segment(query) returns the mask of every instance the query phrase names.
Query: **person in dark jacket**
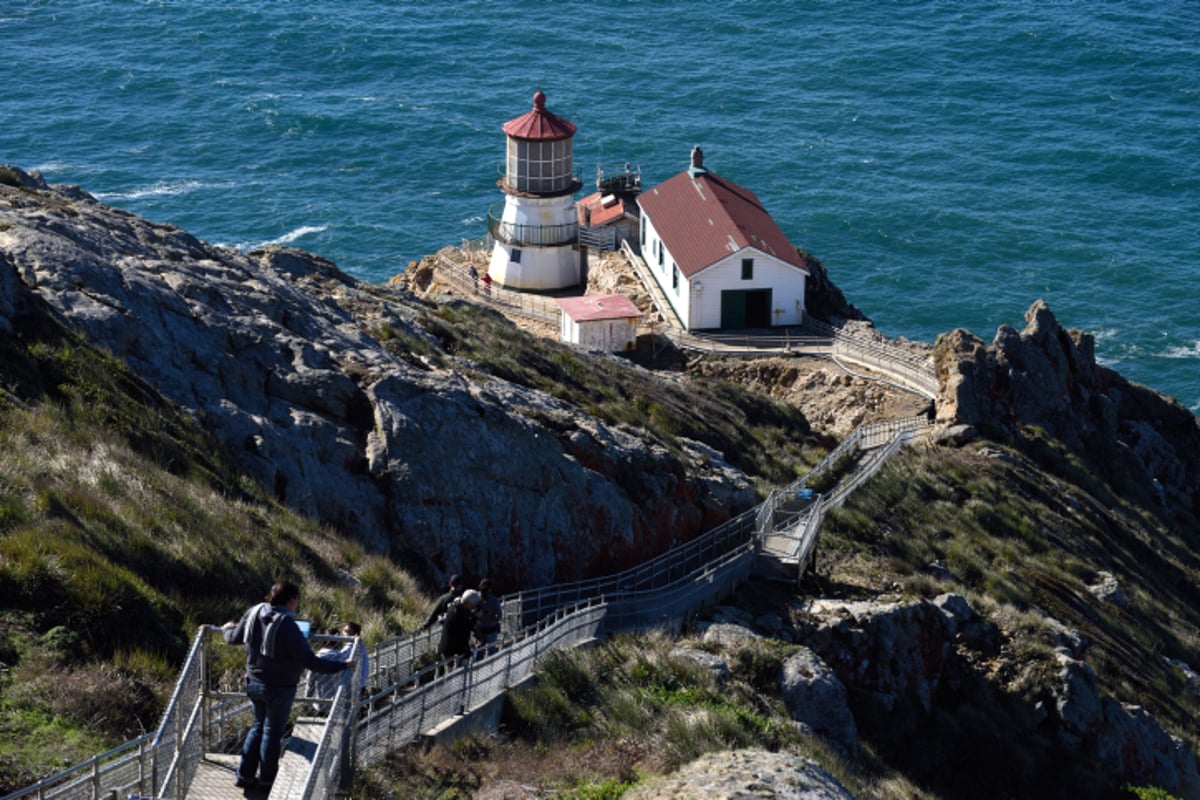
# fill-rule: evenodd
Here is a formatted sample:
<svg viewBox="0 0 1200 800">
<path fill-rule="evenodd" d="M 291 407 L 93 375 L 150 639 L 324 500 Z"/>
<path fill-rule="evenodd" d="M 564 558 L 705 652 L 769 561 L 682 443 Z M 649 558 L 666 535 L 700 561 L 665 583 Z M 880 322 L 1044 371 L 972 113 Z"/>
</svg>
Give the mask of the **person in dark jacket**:
<svg viewBox="0 0 1200 800">
<path fill-rule="evenodd" d="M 476 621 L 476 610 L 481 598 L 477 590 L 467 590 L 457 599 L 450 604 L 444 619 L 441 639 L 439 645 L 439 654 L 444 658 L 455 656 L 468 656 L 471 652 L 471 637 Z"/>
<path fill-rule="evenodd" d="M 475 635 L 481 647 L 492 653 L 495 649 L 494 645 L 500 635 L 502 615 L 502 605 L 500 599 L 492 590 L 492 582 L 490 578 L 484 578 L 479 585 L 479 591 L 481 598 L 476 616 Z"/>
<path fill-rule="evenodd" d="M 235 781 L 235 786 L 249 788 L 267 787 L 274 781 L 278 768 L 282 738 L 304 669 L 319 673 L 334 673 L 353 668 L 356 663 L 335 658 L 320 658 L 312 652 L 308 642 L 294 619 L 300 598 L 299 588 L 292 582 L 282 581 L 274 584 L 263 602 L 249 608 L 238 622 L 227 622 L 222 628 L 226 643 L 245 646 L 247 657 L 245 680 L 247 694 L 254 710 L 254 722 L 245 739 Z"/>
<path fill-rule="evenodd" d="M 445 615 L 451 603 L 463 593 L 464 582 L 460 576 L 456 574 L 451 576 L 447 592 L 439 597 L 426 619 L 419 629 L 421 631 L 428 630 Z"/>
</svg>

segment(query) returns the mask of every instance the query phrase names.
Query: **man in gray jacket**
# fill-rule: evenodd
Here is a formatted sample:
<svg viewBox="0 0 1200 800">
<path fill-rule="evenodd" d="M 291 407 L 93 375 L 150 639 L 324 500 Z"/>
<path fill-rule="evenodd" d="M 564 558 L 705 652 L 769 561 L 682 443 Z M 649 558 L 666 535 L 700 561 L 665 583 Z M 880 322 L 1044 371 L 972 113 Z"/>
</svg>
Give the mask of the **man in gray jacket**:
<svg viewBox="0 0 1200 800">
<path fill-rule="evenodd" d="M 319 673 L 334 673 L 353 668 L 356 662 L 332 658 L 318 658 L 294 619 L 300 597 L 299 588 L 291 582 L 281 581 L 273 585 L 264 602 L 248 608 L 239 622 L 226 622 L 222 635 L 227 643 L 245 646 L 247 654 L 245 682 L 247 695 L 252 704 L 255 718 L 244 742 L 235 782 L 237 787 L 269 789 L 277 774 L 282 740 L 302 672 L 306 669 Z"/>
</svg>

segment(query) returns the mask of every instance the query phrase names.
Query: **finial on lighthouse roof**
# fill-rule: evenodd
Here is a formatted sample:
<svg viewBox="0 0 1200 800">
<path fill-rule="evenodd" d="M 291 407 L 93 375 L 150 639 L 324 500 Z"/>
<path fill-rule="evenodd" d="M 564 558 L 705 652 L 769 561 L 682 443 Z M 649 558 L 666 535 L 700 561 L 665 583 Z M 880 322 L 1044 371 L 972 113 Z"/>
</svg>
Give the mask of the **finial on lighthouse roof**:
<svg viewBox="0 0 1200 800">
<path fill-rule="evenodd" d="M 531 140 L 553 140 L 571 138 L 577 129 L 573 123 L 548 111 L 545 106 L 546 96 L 539 87 L 533 97 L 534 107 L 523 115 L 507 122 L 502 128 L 507 135 L 517 138 Z"/>
</svg>

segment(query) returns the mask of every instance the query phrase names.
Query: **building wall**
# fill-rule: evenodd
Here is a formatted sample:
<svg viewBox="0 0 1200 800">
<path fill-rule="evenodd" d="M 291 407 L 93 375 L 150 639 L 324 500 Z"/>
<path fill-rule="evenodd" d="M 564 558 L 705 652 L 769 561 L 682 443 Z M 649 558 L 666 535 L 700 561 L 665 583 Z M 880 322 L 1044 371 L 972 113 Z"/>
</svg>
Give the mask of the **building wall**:
<svg viewBox="0 0 1200 800">
<path fill-rule="evenodd" d="M 771 290 L 770 326 L 799 325 L 803 319 L 805 299 L 806 273 L 794 266 L 753 248 L 745 248 L 698 272 L 689 279 L 679 273 L 676 287 L 676 266 L 669 249 L 660 239 L 650 217 L 642 216 L 642 256 L 668 301 L 689 330 L 716 329 L 722 325 L 722 291 L 738 291 Z M 742 261 L 746 257 L 754 260 L 753 277 L 749 280 L 742 280 Z"/>
<path fill-rule="evenodd" d="M 687 328 L 695 327 L 688 322 L 692 294 L 688 291 L 687 280 L 680 272 L 666 245 L 662 242 L 649 217 L 642 215 L 642 256 L 666 298 Z"/>
<path fill-rule="evenodd" d="M 579 252 L 574 246 L 547 246 L 509 244 L 496 239 L 488 271 L 494 281 L 505 288 L 540 291 L 554 290 L 576 286 L 580 281 Z M 573 198 L 569 196 L 550 198 L 515 197 L 511 195 L 506 198 L 502 216 L 502 224 L 523 235 L 533 234 L 539 227 L 545 227 L 549 233 L 560 238 L 565 226 L 577 227 Z"/>
<path fill-rule="evenodd" d="M 563 341 L 579 345 L 589 350 L 608 352 L 630 350 L 636 348 L 636 319 L 613 319 L 576 322 L 564 313 L 562 317 L 561 333 Z"/>
<path fill-rule="evenodd" d="M 722 291 L 736 291 L 771 290 L 770 326 L 793 326 L 802 323 L 805 298 L 806 276 L 804 272 L 774 257 L 752 248 L 747 248 L 724 259 L 692 276 L 689 289 L 691 297 L 691 318 L 688 329 L 714 329 L 722 326 Z M 753 277 L 748 280 L 742 279 L 742 261 L 747 258 L 753 259 Z"/>
</svg>

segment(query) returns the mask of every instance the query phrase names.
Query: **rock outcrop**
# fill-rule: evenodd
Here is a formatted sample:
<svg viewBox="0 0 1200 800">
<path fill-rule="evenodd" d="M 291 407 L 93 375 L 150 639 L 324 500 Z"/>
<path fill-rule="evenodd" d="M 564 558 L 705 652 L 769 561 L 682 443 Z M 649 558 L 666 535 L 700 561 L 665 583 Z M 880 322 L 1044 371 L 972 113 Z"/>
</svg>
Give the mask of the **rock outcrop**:
<svg viewBox="0 0 1200 800">
<path fill-rule="evenodd" d="M 847 701 L 846 688 L 833 671 L 810 648 L 802 647 L 783 663 L 780 685 L 780 693 L 792 719 L 804 725 L 805 729 L 830 741 L 846 758 L 857 754 L 858 744 L 857 729 Z"/>
<path fill-rule="evenodd" d="M 390 552 L 438 578 L 450 572 L 503 575 L 506 585 L 543 584 L 614 570 L 685 539 L 755 501 L 749 480 L 710 449 L 682 439 L 682 458 L 625 430 L 609 426 L 548 395 L 497 379 L 465 378 L 466 372 L 393 355 L 374 333 L 435 343 L 420 321 L 423 304 L 402 290 L 361 284 L 318 256 L 273 247 L 249 254 L 210 245 L 173 226 L 154 223 L 104 205 L 76 187 L 49 187 L 38 176 L 0 166 L 0 331 L 13 331 L 29 303 L 38 300 L 94 344 L 106 348 L 215 434 L 245 471 L 292 508 L 355 534 L 372 550 Z"/>
<path fill-rule="evenodd" d="M 1053 688 L 1052 709 L 1060 742 L 1070 750 L 1088 749 L 1106 770 L 1133 784 L 1163 786 L 1186 798 L 1200 797 L 1200 776 L 1195 759 L 1181 739 L 1166 732 L 1146 709 L 1100 696 L 1095 671 L 1087 664 L 1060 650 L 1057 656 L 1060 669 Z"/>
<path fill-rule="evenodd" d="M 1164 503 L 1174 503 L 1196 514 L 1200 509 L 1200 420 L 1183 405 L 1145 387 L 1128 382 L 1117 373 L 1096 363 L 1093 335 L 1062 327 L 1044 301 L 1038 301 L 1027 311 L 1024 331 L 1001 325 L 990 347 L 966 330 L 958 329 L 939 336 L 934 351 L 941 391 L 936 403 L 937 422 L 961 434 L 974 429 L 1004 438 L 1019 435 L 1020 426 L 1036 426 L 1080 452 L 1089 451 L 1102 455 L 1096 462 L 1121 462 L 1113 468 L 1128 472 L 1149 496 L 1158 495 Z"/>
<path fill-rule="evenodd" d="M 946 692 L 962 703 L 966 674 L 975 669 L 966 655 L 998 652 L 1001 633 L 978 617 L 961 595 L 947 594 L 933 600 L 908 603 L 847 602 L 814 600 L 808 608 L 815 621 L 805 640 L 813 652 L 801 651 L 784 669 L 785 686 L 799 683 L 790 673 L 820 677 L 827 669 L 862 702 L 886 714 L 900 703 L 927 717 L 938 714 L 939 697 Z M 1123 783 L 1162 786 L 1186 798 L 1200 798 L 1200 773 L 1195 760 L 1182 740 L 1167 733 L 1146 709 L 1122 703 L 1101 695 L 1094 670 L 1062 646 L 1056 654 L 1059 670 L 1048 694 L 1023 716 L 1038 725 L 1026 731 L 1028 737 L 1051 734 L 1063 751 L 1093 760 Z M 838 745 L 848 741 L 855 722 L 846 723 L 836 689 L 824 691 L 821 704 L 797 694 L 787 703 L 794 717 Z M 1003 687 L 979 680 L 977 691 L 998 692 Z M 1073 638 L 1070 632 L 1064 632 L 1067 642 Z"/>
<path fill-rule="evenodd" d="M 740 750 L 705 754 L 668 777 L 653 779 L 628 791 L 623 797 L 632 800 L 740 800 L 744 798 L 773 798 L 777 800 L 854 800 L 854 796 L 832 776 L 813 761 L 784 753 L 775 753 L 759 750 Z"/>
</svg>

